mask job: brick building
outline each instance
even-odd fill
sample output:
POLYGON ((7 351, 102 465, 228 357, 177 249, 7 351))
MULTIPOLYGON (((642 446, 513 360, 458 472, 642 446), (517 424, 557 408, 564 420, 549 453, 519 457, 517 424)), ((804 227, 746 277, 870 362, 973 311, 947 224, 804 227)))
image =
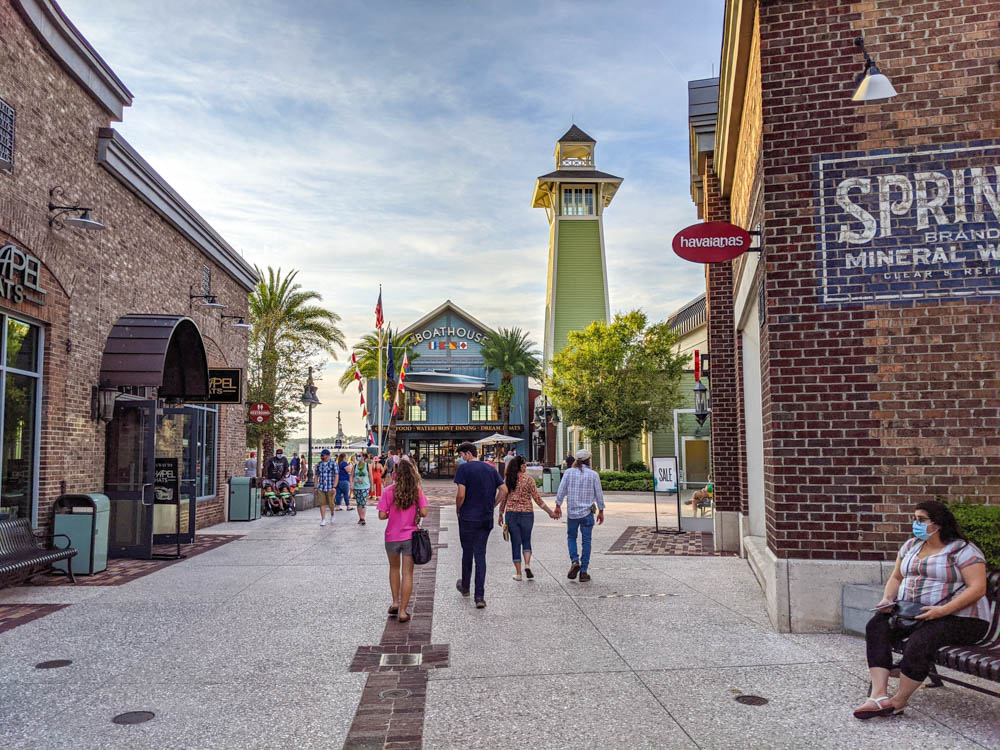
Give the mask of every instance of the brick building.
POLYGON ((763 229, 763 250, 706 268, 712 374, 712 442, 718 543, 745 554, 765 591, 770 616, 781 630, 819 631, 839 628, 842 584, 884 581, 900 543, 906 539, 914 504, 931 498, 1000 503, 1000 74, 999 8, 995 2, 880 0, 832 3, 821 0, 727 0, 720 78, 691 83, 692 192, 701 218, 763 229), (859 35, 899 96, 868 102, 851 101, 863 60, 854 42, 859 35))
POLYGON ((4 516, 28 517, 38 527, 50 525, 55 498, 65 492, 104 492, 112 498, 112 555, 145 555, 153 533, 167 533, 172 509, 152 505, 154 457, 178 459, 182 496, 198 498, 184 508, 184 531, 193 530, 186 508, 195 506, 197 527, 223 521, 225 479, 242 471, 245 443, 243 406, 196 403, 205 394, 208 368, 246 368, 247 331, 233 325, 246 315, 248 293, 257 279, 255 272, 110 126, 132 102, 132 95, 52 0, 0 0, 0 288, 0 314, 3 318, 3 400, 0 499, 4 516), (50 209, 50 205, 82 207, 75 210, 50 209))

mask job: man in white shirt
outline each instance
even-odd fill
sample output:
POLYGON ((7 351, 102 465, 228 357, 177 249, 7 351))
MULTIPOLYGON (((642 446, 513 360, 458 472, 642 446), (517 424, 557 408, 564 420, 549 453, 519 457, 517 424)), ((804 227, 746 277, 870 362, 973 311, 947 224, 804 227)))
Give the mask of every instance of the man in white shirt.
POLYGON ((568 547, 571 564, 567 577, 572 580, 579 576, 580 582, 587 582, 591 580, 588 570, 591 552, 591 541, 592 531, 595 524, 594 512, 597 508, 597 524, 603 524, 605 506, 599 475, 590 468, 591 453, 587 450, 581 450, 576 454, 574 465, 562 475, 557 495, 555 517, 560 518, 562 514, 561 507, 563 500, 567 500, 567 529, 568 547), (578 554, 577 543, 578 532, 582 537, 582 555, 578 554))

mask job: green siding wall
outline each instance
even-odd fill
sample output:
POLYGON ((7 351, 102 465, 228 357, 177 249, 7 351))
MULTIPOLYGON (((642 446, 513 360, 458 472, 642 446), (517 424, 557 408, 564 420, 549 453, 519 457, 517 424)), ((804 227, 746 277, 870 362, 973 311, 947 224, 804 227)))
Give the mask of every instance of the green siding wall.
POLYGON ((582 330, 595 320, 606 320, 605 293, 606 282, 601 254, 599 219, 592 220, 562 220, 558 222, 554 322, 553 353, 560 351, 567 343, 569 330, 582 330))

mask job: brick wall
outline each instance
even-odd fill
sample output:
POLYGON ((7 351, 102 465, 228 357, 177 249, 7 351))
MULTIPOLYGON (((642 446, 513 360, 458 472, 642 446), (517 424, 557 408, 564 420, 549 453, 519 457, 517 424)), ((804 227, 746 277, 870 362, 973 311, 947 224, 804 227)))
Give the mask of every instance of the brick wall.
POLYGON ((916 502, 940 495, 1000 502, 1000 465, 996 426, 1000 411, 1000 306, 995 285, 977 299, 821 305, 817 259, 817 159, 838 154, 963 143, 1000 137, 1000 78, 995 65, 1000 56, 1000 6, 996 2, 879 0, 831 5, 827 0, 761 1, 760 10, 763 139, 762 158, 765 192, 767 321, 761 335, 768 543, 779 557, 874 559, 890 558, 906 535, 905 520, 916 502), (864 104, 850 102, 854 76, 862 67, 852 41, 859 34, 900 93, 894 100, 864 104))
MULTIPOLYGON (((108 115, 51 57, 8 0, 0 0, 0 97, 16 109, 15 165, 12 173, 0 172, 0 237, 37 256, 44 264, 44 283, 49 293, 43 308, 27 302, 13 307, 0 300, 0 307, 31 316, 47 323, 44 357, 44 384, 38 520, 42 525, 49 523, 53 501, 62 491, 85 492, 104 487, 105 426, 89 419, 91 387, 97 384, 104 343, 112 325, 126 313, 190 314, 205 337, 211 365, 246 367, 246 332, 222 324, 218 311, 189 304, 190 287, 200 287, 203 266, 212 267, 212 289, 229 314, 246 315, 247 292, 95 162, 98 129, 110 125, 108 115), (49 189, 62 185, 69 200, 81 200, 107 228, 101 232, 48 228, 49 189)), ((245 444, 242 407, 221 405, 218 469, 219 498, 199 504, 199 527, 222 520, 222 486, 229 474, 241 474, 245 444)))
MULTIPOLYGON (((733 279, 731 263, 706 264, 706 306, 708 326, 708 347, 710 354, 710 386, 712 409, 710 422, 711 450, 715 506, 718 511, 739 511, 743 497, 740 484, 739 429, 739 414, 741 410, 737 388, 737 371, 740 366, 735 347, 733 316, 733 279)), ((704 217, 706 221, 725 221, 729 219, 729 202, 721 195, 719 181, 714 171, 713 162, 710 156, 706 161, 704 175, 704 217)))

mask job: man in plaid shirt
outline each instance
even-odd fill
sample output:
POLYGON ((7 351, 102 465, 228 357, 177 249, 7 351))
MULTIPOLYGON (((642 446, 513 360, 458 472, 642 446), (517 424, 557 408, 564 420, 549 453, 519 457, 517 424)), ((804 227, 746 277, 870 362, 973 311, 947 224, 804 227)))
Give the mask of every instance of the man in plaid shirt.
POLYGON ((591 453, 587 450, 581 450, 576 454, 574 465, 563 474, 557 495, 555 517, 560 518, 562 514, 561 504, 567 499, 567 532, 569 553, 571 560, 571 567, 568 573, 568 579, 576 579, 578 573, 580 582, 587 582, 591 580, 588 570, 591 552, 591 535, 595 524, 594 509, 597 509, 597 524, 603 524, 605 507, 599 475, 590 468, 591 453), (582 535, 582 556, 578 555, 577 544, 578 533, 582 535))
POLYGON ((329 508, 332 522, 335 497, 335 487, 337 482, 338 472, 337 466, 331 459, 330 450, 324 449, 321 453, 321 461, 316 465, 314 470, 316 486, 316 504, 320 507, 321 517, 320 527, 327 525, 326 514, 327 508, 329 508))

